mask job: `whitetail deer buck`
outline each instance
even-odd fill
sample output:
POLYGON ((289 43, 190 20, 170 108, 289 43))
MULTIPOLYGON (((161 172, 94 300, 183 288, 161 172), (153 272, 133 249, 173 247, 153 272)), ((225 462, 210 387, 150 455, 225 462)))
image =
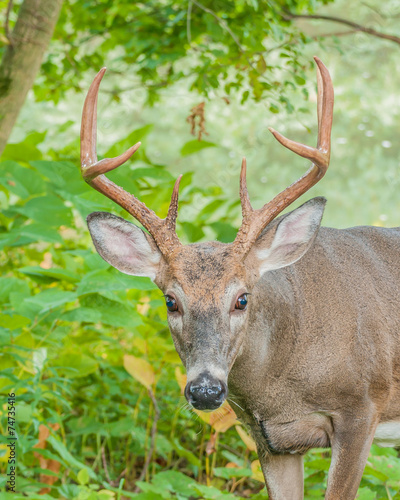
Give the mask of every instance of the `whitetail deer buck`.
POLYGON ((270 498, 274 500, 298 500, 303 498, 303 474, 302 455, 312 447, 332 447, 332 458, 325 499, 350 500, 355 498, 372 441, 388 446, 400 446, 400 228, 357 227, 343 230, 320 227, 325 198, 314 198, 293 211, 276 219, 277 215, 322 178, 328 168, 333 108, 333 88, 329 73, 319 59, 315 57, 318 74, 318 146, 313 148, 294 142, 271 130, 276 139, 287 148, 312 162, 311 170, 259 210, 252 209, 246 186, 246 162, 241 163, 240 188, 243 221, 234 243, 206 242, 182 246, 175 231, 180 177, 175 184, 167 217, 161 219, 136 198, 106 178, 104 174, 124 163, 139 148, 140 142, 118 158, 96 161, 96 112, 98 89, 105 70, 101 70, 92 83, 84 105, 81 138, 82 173, 86 182, 124 208, 144 226, 148 233, 123 219, 107 213, 91 213, 87 219, 96 250, 111 265, 127 274, 150 277, 165 294, 169 325, 176 348, 187 370, 186 398, 196 409, 215 410, 225 401, 229 390, 239 405, 238 416, 249 428, 256 442, 270 498))

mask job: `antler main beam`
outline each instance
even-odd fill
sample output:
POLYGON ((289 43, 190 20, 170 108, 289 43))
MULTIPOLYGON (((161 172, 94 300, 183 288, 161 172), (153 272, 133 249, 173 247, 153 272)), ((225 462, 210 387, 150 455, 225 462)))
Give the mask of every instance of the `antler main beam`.
POLYGON ((281 144, 295 153, 310 160, 312 164, 311 168, 299 179, 258 210, 254 210, 251 205, 246 184, 246 160, 243 158, 240 180, 240 195, 243 220, 234 243, 237 253, 246 254, 267 224, 273 220, 276 216, 319 181, 325 174, 329 165, 331 141, 331 133, 333 114, 334 93, 331 79, 327 69, 318 57, 314 57, 317 67, 318 97, 317 101, 318 123, 318 136, 317 147, 313 148, 289 139, 273 129, 269 129, 274 136, 281 144))
POLYGON ((127 211, 145 227, 153 237, 160 251, 166 256, 172 252, 175 248, 181 245, 175 230, 178 210, 178 194, 181 177, 180 175, 175 183, 167 216, 164 220, 160 218, 142 202, 119 186, 108 179, 104 174, 118 167, 124 163, 137 151, 141 144, 140 142, 129 148, 126 152, 115 158, 108 158, 98 161, 96 151, 97 119, 97 103, 99 86, 107 68, 102 68, 93 81, 89 89, 83 108, 81 127, 81 170, 84 180, 95 189, 115 202, 127 211))

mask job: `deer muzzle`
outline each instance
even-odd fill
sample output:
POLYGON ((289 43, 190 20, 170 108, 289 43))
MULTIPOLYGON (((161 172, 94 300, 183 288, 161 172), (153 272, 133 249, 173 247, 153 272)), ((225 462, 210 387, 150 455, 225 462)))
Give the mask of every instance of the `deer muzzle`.
POLYGON ((215 410, 221 406, 227 397, 228 393, 227 383, 213 377, 209 372, 203 372, 193 380, 187 383, 184 393, 187 400, 195 409, 203 411, 208 410, 210 411, 215 410))

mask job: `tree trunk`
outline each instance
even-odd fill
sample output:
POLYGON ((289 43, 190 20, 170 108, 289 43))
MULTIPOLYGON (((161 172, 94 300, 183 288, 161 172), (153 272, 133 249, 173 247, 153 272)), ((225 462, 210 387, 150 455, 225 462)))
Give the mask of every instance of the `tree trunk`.
POLYGON ((59 15, 63 0, 25 0, 20 8, 17 21, 9 40, 10 42, 5 51, 0 66, 0 155, 2 154, 29 90, 32 86, 52 36, 59 15))

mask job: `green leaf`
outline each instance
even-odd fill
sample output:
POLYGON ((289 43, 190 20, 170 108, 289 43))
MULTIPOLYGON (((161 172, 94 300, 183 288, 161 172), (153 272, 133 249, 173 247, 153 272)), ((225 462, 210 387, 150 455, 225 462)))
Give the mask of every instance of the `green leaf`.
POLYGON ((194 483, 193 486, 193 490, 200 494, 202 499, 207 500, 237 500, 236 496, 230 493, 222 492, 218 489, 212 486, 207 486, 202 484, 194 483))
MULTIPOLYGON (((119 438, 123 436, 131 434, 135 430, 139 429, 133 425, 133 417, 126 417, 115 422, 109 423, 106 427, 110 435, 111 436, 119 438)), ((160 436, 157 436, 157 448, 159 447, 159 443, 158 443, 160 436)))
POLYGON ((157 288, 148 278, 129 276, 114 270, 97 270, 85 275, 78 286, 76 294, 81 295, 93 293, 99 293, 102 291, 110 291, 134 289, 137 290, 151 290, 157 288))
POLYGON ((193 490, 192 485, 197 484, 193 479, 178 471, 171 470, 158 473, 153 477, 152 482, 157 485, 168 490, 173 493, 177 493, 186 497, 193 497, 193 490))
POLYGON ((382 472, 379 471, 368 465, 367 465, 364 470, 364 474, 366 477, 371 476, 376 478, 383 482, 386 482, 389 478, 387 475, 382 472))
MULTIPOLYGON (((108 151, 104 153, 104 157, 114 157, 119 155, 133 145, 142 140, 151 132, 153 128, 153 124, 148 124, 144 126, 133 131, 126 137, 120 141, 114 143, 112 147, 108 151)), ((134 160, 141 157, 140 153, 143 151, 143 144, 140 149, 134 154, 134 160)))
POLYGON ((21 247, 35 241, 31 238, 27 237, 21 235, 19 229, 17 228, 11 230, 8 234, 4 235, 0 235, 0 249, 7 247, 21 247))
POLYGON ((51 184, 61 190, 60 192, 65 191, 69 193, 81 194, 88 190, 88 187, 81 177, 78 166, 74 163, 61 161, 44 161, 40 160, 30 162, 31 165, 50 181, 51 184))
POLYGON ((205 206, 198 215, 197 218, 202 221, 208 221, 211 215, 212 215, 224 204, 225 200, 221 199, 214 199, 214 200, 205 206))
POLYGON ((98 364, 96 360, 87 355, 80 352, 65 352, 51 361, 51 365, 57 368, 62 375, 71 378, 85 377, 90 374, 96 372, 98 369, 98 364))
POLYGON ((395 448, 386 447, 382 447, 375 444, 373 444, 371 448, 371 454, 375 456, 391 456, 396 457, 398 456, 397 452, 395 448))
POLYGON ((40 313, 42 313, 59 307, 67 303, 75 301, 77 297, 76 293, 71 292, 53 289, 49 289, 39 293, 32 297, 24 300, 27 302, 38 307, 40 313))
POLYGON ((184 458, 190 463, 198 467, 201 467, 201 462, 197 456, 190 451, 183 447, 180 443, 178 439, 174 438, 171 441, 174 447, 175 452, 177 453, 179 457, 183 457, 184 458))
POLYGON ((251 477, 253 473, 251 469, 249 468, 224 467, 215 467, 213 470, 215 476, 223 478, 228 480, 228 479, 232 478, 251 477))
POLYGON ((146 178, 146 177, 156 179, 160 181, 162 180, 167 181, 171 181, 175 179, 173 175, 168 171, 161 168, 137 168, 129 171, 129 176, 131 180, 146 178))
POLYGON ((25 297, 30 295, 30 289, 27 283, 23 280, 12 277, 4 277, 0 279, 0 303, 9 302, 9 297, 11 293, 18 293, 25 297))
POLYGON ((0 347, 4 348, 5 347, 10 345, 11 341, 11 336, 10 332, 5 329, 1 327, 0 328, 0 347))
POLYGON ((162 486, 155 484, 150 484, 143 481, 137 481, 136 484, 144 493, 148 493, 152 494, 151 497, 153 499, 168 499, 172 498, 171 494, 169 492, 165 487, 163 484, 162 486))
POLYGON ((2 159, 5 160, 25 161, 27 162, 38 159, 42 158, 42 153, 37 147, 38 144, 42 143, 47 133, 48 132, 32 132, 26 136, 22 142, 18 143, 8 143, 5 148, 2 155, 2 159))
POLYGON ((302 77, 298 75, 294 75, 294 79, 297 84, 301 86, 306 84, 306 80, 302 77))
POLYGON ((329 470, 330 464, 330 460, 320 458, 322 459, 315 459, 308 462, 307 463, 307 468, 310 469, 317 470, 321 470, 325 471, 329 470))
POLYGON ((92 469, 88 467, 81 462, 74 458, 63 443, 57 439, 52 435, 50 435, 47 440, 53 448, 60 456, 65 462, 69 464, 72 468, 81 470, 84 469, 86 470, 90 478, 96 480, 97 478, 96 474, 94 473, 92 469))
POLYGON ((47 278, 46 282, 47 281, 52 282, 61 280, 73 283, 79 280, 79 276, 78 275, 67 270, 58 268, 44 269, 39 266, 26 266, 19 269, 19 273, 20 272, 29 276, 36 277, 47 278))
POLYGON ((32 321, 30 319, 19 315, 12 315, 14 316, 4 314, 0 314, 0 326, 4 328, 6 328, 10 330, 16 330, 25 326, 29 325, 32 321))
POLYGON ((101 313, 101 321, 112 326, 130 328, 135 328, 143 323, 137 311, 127 305, 115 301, 97 294, 90 294, 80 298, 80 302, 82 306, 96 310, 101 313))
POLYGON ((84 485, 88 483, 89 481, 89 474, 87 469, 85 468, 86 469, 81 469, 77 475, 77 477, 79 484, 84 485))
POLYGON ((96 323, 102 321, 102 316, 101 311, 94 308, 79 307, 66 312, 61 316, 61 320, 68 321, 72 321, 70 322, 76 321, 84 323, 96 323))
POLYGON ((57 229, 38 223, 30 223, 32 224, 22 226, 19 230, 19 234, 28 238, 34 241, 41 241, 53 243, 63 243, 63 239, 58 232, 57 229))
POLYGON ((13 161, 5 161, 0 163, 0 183, 11 192, 22 198, 27 198, 33 195, 44 194, 46 190, 46 186, 43 180, 38 173, 28 167, 24 167, 13 161))
POLYGON ((190 222, 181 222, 180 224, 184 231, 189 241, 189 242, 193 243, 198 241, 204 237, 205 235, 203 230, 199 226, 194 224, 190 222))
POLYGON ((196 153, 204 149, 212 147, 218 147, 215 143, 204 141, 193 140, 184 144, 180 152, 182 157, 183 156, 188 156, 188 155, 196 153))
POLYGON ((230 224, 222 222, 216 222, 209 225, 215 230, 216 234, 217 240, 224 243, 228 243, 233 242, 235 238, 237 233, 237 229, 230 225, 230 224))
POLYGON ((400 481, 400 461, 395 457, 391 456, 387 456, 381 455, 383 456, 373 456, 369 458, 369 461, 372 465, 376 471, 378 471, 389 479, 394 480, 400 481))
POLYGON ((18 417, 18 422, 21 423, 26 423, 31 421, 32 420, 33 408, 29 405, 23 402, 17 402, 16 407, 16 409, 18 417))
POLYGON ((27 217, 50 227, 58 227, 62 225, 70 225, 72 222, 72 214, 70 209, 66 207, 64 203, 61 199, 54 196, 42 196, 28 200, 24 206, 15 208, 16 211, 27 217))
POLYGON ((368 488, 366 487, 365 487, 358 489, 357 500, 375 500, 376 498, 376 493, 372 491, 368 488))
POLYGON ((272 113, 276 114, 279 113, 279 107, 274 104, 270 104, 269 109, 272 113))

